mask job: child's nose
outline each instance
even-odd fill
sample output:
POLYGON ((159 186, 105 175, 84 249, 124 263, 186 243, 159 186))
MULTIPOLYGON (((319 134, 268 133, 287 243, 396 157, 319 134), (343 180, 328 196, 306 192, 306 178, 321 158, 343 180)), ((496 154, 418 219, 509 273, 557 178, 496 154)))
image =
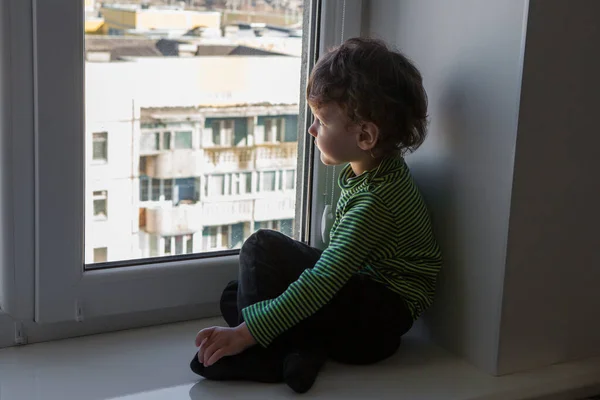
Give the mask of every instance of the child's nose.
POLYGON ((316 138, 317 136, 318 131, 315 125, 315 123, 314 123, 309 127, 308 132, 311 136, 312 136, 316 138))

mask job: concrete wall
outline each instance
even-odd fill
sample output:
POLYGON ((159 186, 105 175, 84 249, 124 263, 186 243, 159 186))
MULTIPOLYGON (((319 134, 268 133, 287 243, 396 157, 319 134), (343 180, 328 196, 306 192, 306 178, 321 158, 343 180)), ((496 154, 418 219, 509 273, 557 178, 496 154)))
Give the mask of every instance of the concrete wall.
POLYGON ((477 0, 401 0, 397 1, 371 0, 368 4, 363 34, 381 38, 396 46, 414 61, 422 72, 429 97, 431 121, 428 140, 422 148, 409 158, 409 162, 430 206, 445 258, 444 270, 441 275, 436 303, 426 318, 426 326, 440 344, 490 372, 495 373, 510 205, 514 152, 517 129, 524 19, 526 15, 526 1, 484 2, 477 0))
POLYGON ((499 371, 512 371, 600 354, 600 210, 600 130, 598 120, 600 105, 600 2, 593 0, 581 0, 566 2, 559 0, 530 0, 516 157, 500 343, 499 371))

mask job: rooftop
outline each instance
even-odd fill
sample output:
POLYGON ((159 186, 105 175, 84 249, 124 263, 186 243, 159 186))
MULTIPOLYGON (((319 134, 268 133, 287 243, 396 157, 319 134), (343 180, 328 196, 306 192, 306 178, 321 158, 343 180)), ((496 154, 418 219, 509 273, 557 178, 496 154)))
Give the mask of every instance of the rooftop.
POLYGON ((130 37, 86 35, 85 42, 86 60, 91 61, 123 61, 131 57, 151 57, 204 56, 286 56, 282 53, 236 44, 204 44, 192 41, 167 39, 154 40, 142 37, 130 37), (106 57, 95 57, 100 53, 106 57))

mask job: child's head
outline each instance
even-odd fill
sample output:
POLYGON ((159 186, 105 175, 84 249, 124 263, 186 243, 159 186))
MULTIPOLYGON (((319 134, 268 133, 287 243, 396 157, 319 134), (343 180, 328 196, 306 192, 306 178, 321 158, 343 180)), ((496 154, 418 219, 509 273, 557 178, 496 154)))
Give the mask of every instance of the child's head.
POLYGON ((308 131, 317 138, 317 144, 326 157, 323 161, 327 164, 356 161, 352 158, 368 155, 375 158, 398 152, 404 153, 412 151, 419 147, 425 139, 427 120, 427 97, 423 87, 421 75, 414 65, 403 55, 390 49, 382 42, 374 39, 352 38, 323 56, 313 69, 307 87, 307 100, 317 119, 308 131), (328 133, 331 138, 330 144, 326 137, 328 133), (327 119, 331 121, 329 132, 327 119), (333 129, 337 135, 330 134, 333 129), (347 136, 342 135, 344 128, 347 136))

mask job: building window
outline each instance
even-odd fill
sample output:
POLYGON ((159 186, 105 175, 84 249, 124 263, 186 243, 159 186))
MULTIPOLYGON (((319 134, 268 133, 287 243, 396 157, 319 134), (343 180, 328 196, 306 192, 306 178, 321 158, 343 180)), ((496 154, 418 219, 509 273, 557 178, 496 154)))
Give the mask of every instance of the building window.
POLYGON ((171 237, 165 237, 164 240, 164 255, 171 255, 172 253, 172 242, 171 237))
POLYGON ((229 225, 225 225, 221 226, 208 226, 203 229, 203 251, 211 251, 218 250, 229 249, 231 241, 230 234, 231 229, 229 225))
POLYGON ((293 229, 294 219, 285 219, 283 220, 279 220, 259 221, 255 222, 255 230, 264 229, 268 229, 281 231, 284 234, 290 237, 293 237, 293 229))
POLYGON ((285 190, 294 190, 295 188, 295 170, 287 170, 284 172, 284 176, 285 184, 284 183, 285 190))
POLYGON ((163 132, 162 137, 162 142, 163 144, 162 149, 165 150, 170 150, 171 148, 171 132, 167 131, 168 132, 163 132))
POLYGON ((248 194, 252 192, 252 172, 247 172, 245 173, 235 173, 231 175, 231 194, 234 195, 248 194))
POLYGON ((244 173, 242 174, 244 177, 244 193, 248 194, 251 193, 252 193, 253 189, 252 188, 252 184, 253 178, 252 180, 253 174, 249 172, 248 173, 244 173))
POLYGON ((162 188, 161 181, 158 179, 152 179, 151 182, 151 201, 159 201, 161 197, 161 186, 162 188))
POLYGON ((102 161, 106 162, 108 157, 107 156, 108 147, 107 146, 108 132, 99 132, 97 133, 93 133, 93 152, 92 159, 95 161, 102 161))
POLYGON ((234 120, 229 119, 227 120, 217 120, 213 121, 211 125, 212 131, 212 138, 211 136, 212 145, 216 146, 231 147, 233 143, 234 124, 234 120))
POLYGON ((142 176, 141 178, 140 176, 140 201, 143 202, 150 201, 151 185, 151 183, 152 179, 146 176, 142 176))
POLYGON ((182 203, 194 203, 200 199, 199 192, 200 179, 193 177, 189 178, 167 179, 158 179, 142 176, 140 179, 140 202, 157 201, 171 201, 176 205, 182 203))
POLYGON ((223 196, 225 193, 225 174, 216 174, 214 175, 209 175, 207 178, 208 186, 206 196, 223 196))
POLYGON ((107 262, 108 259, 107 254, 107 247, 104 247, 100 248, 94 248, 93 253, 94 251, 94 263, 100 263, 107 262))
MULTIPOLYGON (((171 150, 173 147, 172 140, 173 134, 169 131, 165 131, 161 132, 144 132, 141 134, 140 145, 141 154, 154 153, 161 151, 171 150)), ((188 132, 176 132, 175 137, 175 148, 192 148, 192 131, 188 132)))
POLYGON ((276 190, 276 181, 277 175, 276 171, 268 171, 262 173, 261 185, 260 190, 262 192, 272 192, 276 190))
POLYGON ((164 244, 163 248, 164 252, 164 256, 180 255, 185 254, 191 254, 193 251, 193 235, 185 235, 167 236, 163 237, 164 244))
POLYGON ((237 195, 241 194, 241 179, 240 174, 233 174, 231 178, 231 185, 232 183, 231 194, 233 195, 237 195))
POLYGON ((269 118, 265 120, 265 142, 270 143, 276 143, 283 142, 284 136, 284 118, 269 118))
POLYGON ((175 135, 175 149, 191 149, 193 148, 192 141, 192 132, 190 131, 184 131, 182 132, 176 132, 175 135))
POLYGON ((165 201, 169 201, 173 200, 173 180, 171 179, 165 179, 167 180, 162 180, 162 184, 161 193, 163 197, 161 198, 165 200, 165 201))
POLYGON ((95 220, 106 220, 108 216, 107 213, 107 191, 93 191, 93 210, 95 220))

